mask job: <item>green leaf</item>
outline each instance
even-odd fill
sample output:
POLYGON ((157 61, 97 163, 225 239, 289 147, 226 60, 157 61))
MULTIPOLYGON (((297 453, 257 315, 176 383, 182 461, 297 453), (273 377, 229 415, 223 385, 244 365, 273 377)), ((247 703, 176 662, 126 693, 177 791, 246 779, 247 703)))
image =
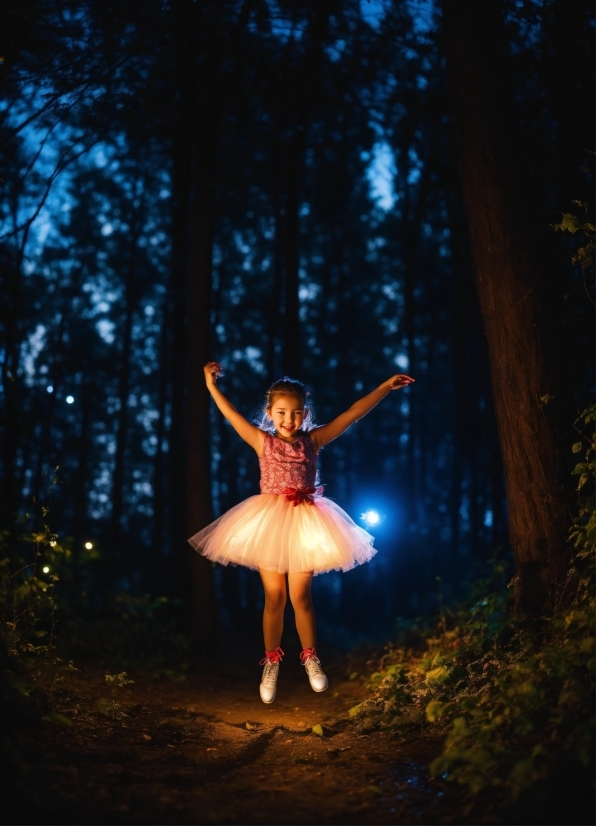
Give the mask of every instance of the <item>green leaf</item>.
POLYGON ((41 718, 43 721, 59 727, 66 728, 72 728, 74 724, 71 718, 54 711, 49 714, 41 718))
POLYGON ((572 451, 573 453, 577 453, 581 452, 582 448, 582 442, 577 442, 572 445, 572 451))
POLYGON ((444 711, 446 707, 446 704, 436 701, 431 701, 428 705, 426 709, 426 717, 429 722, 437 722, 441 715, 444 711))
POLYGON ((561 223, 554 225, 554 228, 561 231, 565 231, 569 232, 573 234, 580 229, 580 225, 577 216, 570 213, 564 213, 562 217, 561 223))
POLYGON ((359 715, 361 707, 361 703, 349 709, 348 713, 350 717, 355 717, 359 715))

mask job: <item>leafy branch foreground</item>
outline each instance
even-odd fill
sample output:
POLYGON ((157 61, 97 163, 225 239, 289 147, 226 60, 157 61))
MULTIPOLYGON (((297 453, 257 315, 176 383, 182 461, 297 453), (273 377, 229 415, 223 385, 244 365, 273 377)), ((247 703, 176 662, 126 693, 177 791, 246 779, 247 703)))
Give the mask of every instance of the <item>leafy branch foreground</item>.
MULTIPOLYGON (((470 802, 494 799, 510 804, 548 783, 559 789, 570 777, 584 799, 577 807, 594 800, 591 788, 594 760, 594 639, 596 603, 594 584, 594 547, 596 536, 596 508, 594 500, 595 460, 594 428, 596 405, 582 413, 583 438, 573 446, 573 452, 585 454, 573 472, 579 476, 579 512, 569 536, 574 550, 567 578, 557 597, 553 615, 534 622, 513 617, 503 564, 496 565, 491 579, 477 586, 470 602, 442 613, 437 623, 400 628, 397 642, 390 645, 370 679, 371 697, 350 712, 362 730, 385 727, 398 731, 432 727, 446 734, 442 752, 430 765, 431 774, 466 786, 470 802)), ((568 822, 574 822, 570 811, 568 822)))

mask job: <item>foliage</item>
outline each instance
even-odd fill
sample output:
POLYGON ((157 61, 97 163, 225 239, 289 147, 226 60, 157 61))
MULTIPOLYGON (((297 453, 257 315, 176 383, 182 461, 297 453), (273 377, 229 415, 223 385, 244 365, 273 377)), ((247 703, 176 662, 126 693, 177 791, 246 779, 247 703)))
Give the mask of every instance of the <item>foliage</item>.
MULTIPOLYGON (((41 690, 46 699, 51 700, 58 686, 63 680, 66 672, 74 670, 73 663, 56 656, 55 631, 57 606, 56 591, 61 571, 72 555, 71 550, 67 543, 59 542, 56 534, 52 533, 46 521, 50 509, 42 507, 43 527, 39 530, 25 531, 20 544, 26 548, 25 554, 11 554, 11 539, 7 531, 0 534, 0 636, 2 648, 3 670, 34 677, 37 689, 41 690)), ((27 684, 19 683, 21 691, 28 692, 27 684)))
MULTIPOLYGON (((572 263, 577 264, 585 271, 589 267, 594 267, 596 228, 593 223, 582 219, 576 215, 571 213, 564 213, 562 217, 561 223, 552 225, 555 230, 574 234, 580 231, 585 237, 586 241, 582 246, 578 248, 572 259, 572 263)), ((582 201, 576 200, 572 202, 585 213, 589 210, 589 205, 582 201)))
POLYGON ((133 680, 129 679, 126 672, 122 672, 115 675, 105 673, 105 680, 111 687, 112 697, 108 712, 113 722, 121 722, 128 716, 119 703, 115 700, 115 688, 121 689, 128 685, 133 684, 133 680))
POLYGON ((596 405, 581 415, 582 438, 572 449, 584 455, 573 472, 579 476, 579 513, 570 532, 574 551, 566 581, 562 585, 551 616, 529 623, 511 615, 508 590, 504 584, 504 565, 496 564, 491 580, 480 584, 471 602, 443 612, 438 622, 418 630, 419 638, 408 644, 399 643, 389 646, 371 680, 372 696, 352 711, 362 728, 385 726, 400 732, 412 726, 433 728, 446 735, 441 755, 431 764, 431 774, 463 784, 472 799, 498 790, 500 800, 512 802, 540 781, 546 783, 564 768, 574 776, 590 778, 594 759, 594 643, 595 625, 594 550, 596 511, 594 498, 596 405))

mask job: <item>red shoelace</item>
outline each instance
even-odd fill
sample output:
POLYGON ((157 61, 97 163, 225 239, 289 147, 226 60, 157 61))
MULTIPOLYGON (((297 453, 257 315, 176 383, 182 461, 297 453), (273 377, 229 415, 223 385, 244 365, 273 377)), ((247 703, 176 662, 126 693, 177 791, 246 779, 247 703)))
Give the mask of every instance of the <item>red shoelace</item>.
POLYGON ((300 655, 300 659, 304 665, 308 660, 313 659, 318 663, 321 663, 316 654, 316 648, 304 648, 300 655))
POLYGON ((273 651, 265 651, 265 658, 260 661, 259 665, 263 666, 269 664, 280 662, 284 654, 284 653, 280 647, 278 647, 273 651))

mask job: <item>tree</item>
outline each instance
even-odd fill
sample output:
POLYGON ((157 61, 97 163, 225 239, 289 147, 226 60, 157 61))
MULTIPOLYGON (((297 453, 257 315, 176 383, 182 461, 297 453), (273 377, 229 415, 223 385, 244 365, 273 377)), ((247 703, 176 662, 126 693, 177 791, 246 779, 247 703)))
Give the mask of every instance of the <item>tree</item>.
POLYGON ((560 456, 560 434, 550 409, 563 391, 557 369, 557 324, 547 280, 554 278, 545 259, 541 217, 524 164, 524 144, 518 124, 512 80, 509 73, 505 30, 499 0, 443 0, 443 29, 449 88, 461 182, 467 212, 476 283, 488 344, 496 415, 505 473, 509 512, 509 531, 516 567, 515 606, 519 613, 537 614, 543 611, 554 588, 565 575, 567 555, 567 503, 560 456))

